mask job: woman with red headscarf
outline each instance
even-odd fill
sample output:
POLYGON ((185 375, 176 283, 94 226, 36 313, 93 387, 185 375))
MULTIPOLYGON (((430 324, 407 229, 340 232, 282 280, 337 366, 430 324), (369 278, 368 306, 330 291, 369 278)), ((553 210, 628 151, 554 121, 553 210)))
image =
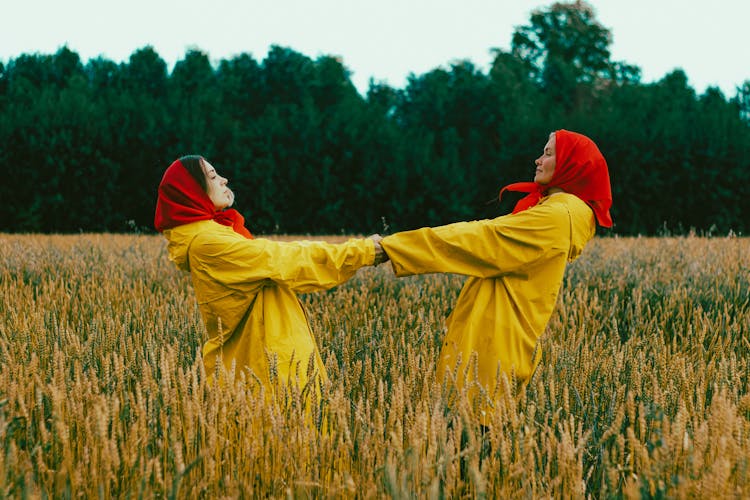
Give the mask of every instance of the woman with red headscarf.
POLYGON ((480 422, 487 423, 494 404, 502 394, 501 373, 521 383, 527 382, 542 358, 536 344, 551 316, 562 282, 566 264, 579 256, 587 242, 594 236, 596 222, 605 227, 613 226, 609 211, 612 201, 607 163, 596 145, 587 136, 559 129, 550 135, 542 154, 536 161, 536 174, 533 182, 511 184, 502 189, 530 193, 518 202, 512 214, 494 219, 460 223, 399 233, 383 238, 381 244, 398 276, 428 273, 454 273, 468 276, 447 323, 447 332, 437 364, 437 380, 452 382, 459 390, 466 389, 480 422))
POLYGON ((203 361, 209 379, 234 371, 237 379, 258 380, 271 397, 277 380, 282 386, 297 385, 301 391, 318 392, 317 384, 327 376, 315 340, 297 294, 328 289, 350 279, 360 267, 377 263, 382 257, 377 235, 364 239, 353 239, 341 244, 308 241, 278 242, 253 237, 244 225, 244 218, 236 210, 228 208, 233 204, 234 194, 213 166, 201 156, 185 156, 172 163, 166 171, 159 186, 154 225, 168 240, 169 258, 179 269, 190 272, 199 308, 209 337, 203 348, 203 361))

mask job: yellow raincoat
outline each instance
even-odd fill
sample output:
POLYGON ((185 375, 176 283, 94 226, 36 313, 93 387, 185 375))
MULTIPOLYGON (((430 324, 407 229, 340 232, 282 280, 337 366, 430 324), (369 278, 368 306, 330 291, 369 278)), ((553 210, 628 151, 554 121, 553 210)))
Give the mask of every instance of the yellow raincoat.
POLYGON ((453 273, 469 276, 447 321, 448 331, 442 347, 437 366, 437 380, 444 381, 447 374, 455 373, 457 389, 467 388, 471 401, 478 402, 480 412, 486 412, 502 393, 499 376, 501 371, 523 383, 529 379, 541 359, 541 353, 536 348, 537 342, 552 314, 563 278, 566 263, 577 258, 595 231, 594 214, 587 204, 574 195, 562 192, 545 197, 535 206, 522 212, 489 220, 462 222, 434 228, 426 228, 394 234, 383 239, 381 244, 391 260, 395 273, 400 276, 428 273, 453 273), (475 352, 476 368, 470 359, 475 352))
POLYGON ((359 268, 373 263, 375 255, 374 243, 368 239, 353 239, 341 244, 305 241, 291 242, 277 242, 266 239, 246 239, 231 228, 210 220, 188 223, 162 232, 168 240, 169 258, 181 269, 190 272, 200 311, 208 333, 208 339, 203 348, 204 365, 210 381, 218 373, 220 359, 226 371, 245 372, 246 378, 257 377, 264 387, 273 391, 269 372, 274 369, 281 384, 294 383, 303 388, 308 381, 308 372, 325 380, 326 373, 304 311, 296 294, 329 289, 351 278, 359 268), (310 360, 315 365, 307 367, 310 360))

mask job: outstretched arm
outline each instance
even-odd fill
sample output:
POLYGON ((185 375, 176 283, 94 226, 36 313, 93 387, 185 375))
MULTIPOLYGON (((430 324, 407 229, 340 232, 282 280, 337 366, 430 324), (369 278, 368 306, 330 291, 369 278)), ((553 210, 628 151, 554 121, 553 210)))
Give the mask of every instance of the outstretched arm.
POLYGON ((200 235, 191 245, 191 268, 200 268, 217 281, 229 286, 239 286, 269 280, 302 293, 328 289, 350 279, 360 267, 373 264, 375 259, 375 243, 373 239, 352 239, 340 245, 317 241, 278 242, 265 239, 248 240, 227 235, 200 235))
POLYGON ((372 240, 374 244, 375 250, 375 256, 373 264, 376 266, 387 261, 388 260, 388 256, 385 252, 381 244, 383 237, 378 234, 374 234, 368 237, 368 238, 372 240))
POLYGON ((426 228, 399 233, 383 238, 381 244, 391 261, 395 272, 399 276, 430 273, 452 273, 480 277, 495 277, 516 272, 523 272, 524 268, 551 252, 569 251, 570 222, 566 211, 556 206, 538 206, 518 214, 500 217, 496 219, 457 223, 433 228, 426 228))

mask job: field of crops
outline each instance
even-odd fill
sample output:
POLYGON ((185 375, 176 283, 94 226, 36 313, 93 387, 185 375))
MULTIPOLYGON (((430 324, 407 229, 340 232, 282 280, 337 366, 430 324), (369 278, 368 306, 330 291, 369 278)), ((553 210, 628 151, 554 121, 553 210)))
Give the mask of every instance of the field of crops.
POLYGON ((462 276, 433 275, 396 279, 387 265, 361 270, 351 281, 329 292, 302 296, 331 378, 323 397, 324 429, 312 429, 295 393, 280 407, 265 406, 244 387, 208 387, 199 354, 204 334, 188 275, 178 272, 167 259, 165 241, 157 235, 100 235, 62 236, 0 235, 0 497, 295 497, 395 497, 474 498, 599 497, 750 498, 750 240, 736 237, 607 238, 593 240, 579 260, 569 266, 558 307, 540 344, 544 360, 526 388, 500 403, 484 436, 467 416, 465 398, 449 405, 433 374, 445 322, 463 282, 462 276))

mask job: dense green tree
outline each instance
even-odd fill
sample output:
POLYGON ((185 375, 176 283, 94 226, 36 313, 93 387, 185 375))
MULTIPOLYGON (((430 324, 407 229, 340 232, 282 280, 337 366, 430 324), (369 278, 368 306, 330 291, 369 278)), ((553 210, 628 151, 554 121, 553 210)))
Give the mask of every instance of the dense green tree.
POLYGON ((137 50, 131 55, 127 64, 123 69, 123 75, 127 88, 132 92, 143 94, 159 99, 166 96, 168 76, 167 66, 165 62, 155 51, 150 45, 137 50))
POLYGON ((177 150, 188 152, 200 151, 209 156, 213 157, 217 148, 221 146, 224 138, 216 134, 213 129, 220 100, 220 96, 216 76, 207 54, 196 49, 187 50, 183 59, 177 62, 169 78, 169 111, 174 120, 173 129, 177 136, 177 150))
MULTIPOLYGON (((0 99, 4 98, 7 91, 7 76, 5 66, 0 60, 0 99)), ((0 101, 0 106, 2 106, 2 101, 0 101)))
POLYGON ((739 86, 735 101, 738 107, 741 119, 746 122, 750 124, 750 80, 746 80, 740 88, 739 86))
POLYGON ((592 82, 606 73, 610 66, 610 53, 611 33, 596 20, 593 8, 587 3, 579 0, 571 3, 554 3, 549 9, 538 9, 531 14, 530 24, 516 28, 512 40, 512 52, 520 59, 527 63, 533 77, 542 78, 545 70, 552 60, 570 66, 572 75, 576 81, 585 81, 592 82))
POLYGON ((219 64, 215 74, 221 97, 221 107, 226 115, 234 119, 242 121, 251 118, 255 118, 261 115, 265 108, 266 103, 265 86, 263 80, 262 67, 250 54, 241 54, 229 60, 222 60, 219 64))
POLYGON ((282 106, 302 106, 312 99, 309 83, 315 76, 314 62, 308 57, 289 48, 278 46, 272 46, 263 62, 263 73, 265 86, 268 91, 267 96, 269 103, 282 106))
POLYGON ((608 159, 615 202, 612 210, 617 234, 656 234, 666 231, 747 232, 750 209, 746 173, 750 168, 750 80, 729 99, 713 87, 698 96, 682 70, 675 70, 654 83, 642 84, 638 66, 610 59, 611 33, 597 21, 592 7, 582 1, 555 4, 532 13, 529 24, 515 30, 510 51, 494 50, 494 61, 486 74, 466 60, 410 77, 402 90, 372 80, 364 97, 352 85, 350 72, 336 56, 313 59, 292 49, 275 45, 261 62, 246 53, 213 63, 205 52, 190 48, 171 71, 150 45, 136 50, 124 64, 98 57, 83 65, 78 55, 65 46, 52 55, 23 54, 0 65, 0 176, 11 181, 0 184, 0 231, 54 231, 151 229, 157 185, 167 165, 182 154, 204 154, 230 179, 237 194, 236 204, 255 232, 367 233, 397 230, 505 214, 520 195, 510 192, 499 204, 496 191, 504 184, 533 178, 533 163, 551 130, 563 128, 584 132, 595 140, 608 159), (15 182, 19 168, 24 182, 15 182))
POLYGON ((569 3, 559 2, 545 9, 538 9, 532 13, 529 24, 515 29, 512 39, 512 54, 525 64, 528 74, 545 92, 553 105, 568 113, 587 112, 596 105, 594 101, 613 84, 636 83, 640 81, 640 68, 620 61, 611 61, 610 48, 612 37, 610 30, 601 25, 596 18, 594 9, 588 2, 577 0, 569 3))
POLYGON ((100 99, 101 106, 108 111, 107 120, 110 124, 112 151, 110 157, 120 168, 113 199, 115 218, 111 229, 124 229, 134 224, 139 227, 152 227, 154 202, 157 186, 166 164, 174 158, 177 133, 174 127, 180 118, 169 114, 167 98, 168 94, 168 74, 166 62, 149 46, 134 51, 127 63, 120 65, 118 78, 122 81, 122 90, 115 95, 100 99))
POLYGON ((399 117, 400 122, 415 131, 412 141, 420 142, 420 148, 428 148, 429 159, 425 162, 416 160, 407 163, 414 177, 408 182, 417 188, 416 198, 422 205, 415 215, 427 213, 431 224, 469 218, 481 213, 487 201, 495 196, 503 175, 499 154, 502 133, 500 127, 504 110, 501 106, 500 94, 490 78, 480 72, 469 61, 454 63, 449 70, 437 69, 424 75, 411 77, 403 96, 399 117))
MULTIPOLYGON (((533 171, 533 161, 539 154, 549 134, 562 115, 561 110, 554 106, 549 106, 538 83, 528 77, 526 63, 509 53, 495 50, 495 57, 489 72, 492 90, 497 96, 497 109, 498 117, 496 141, 490 145, 496 156, 496 163, 491 166, 496 169, 497 177, 494 182, 487 180, 482 183, 496 189, 511 182, 527 180, 533 171)), ((489 217, 491 211, 495 213, 506 213, 520 196, 513 193, 509 193, 504 196, 500 210, 495 203, 487 204, 485 212, 489 217)))

